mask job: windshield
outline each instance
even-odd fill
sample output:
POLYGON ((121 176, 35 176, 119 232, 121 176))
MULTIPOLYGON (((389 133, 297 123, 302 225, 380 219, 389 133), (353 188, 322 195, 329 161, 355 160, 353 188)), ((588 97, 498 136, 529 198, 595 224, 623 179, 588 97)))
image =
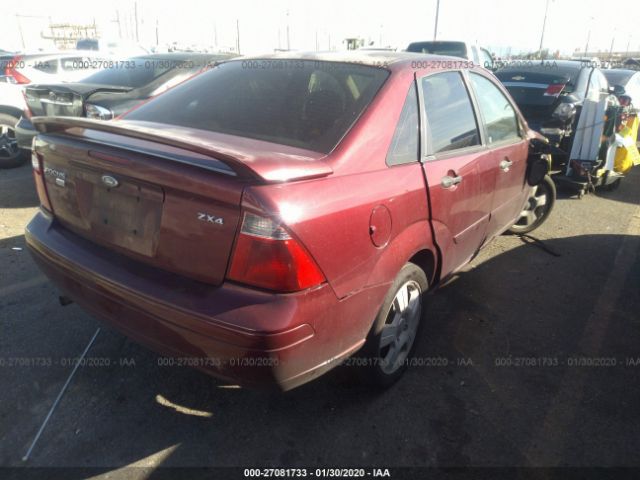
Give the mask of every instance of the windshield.
POLYGON ((342 63, 302 60, 244 60, 225 63, 202 74, 147 103, 127 115, 127 119, 160 122, 263 140, 328 153, 333 149, 375 96, 389 74, 387 70, 370 66, 342 63))

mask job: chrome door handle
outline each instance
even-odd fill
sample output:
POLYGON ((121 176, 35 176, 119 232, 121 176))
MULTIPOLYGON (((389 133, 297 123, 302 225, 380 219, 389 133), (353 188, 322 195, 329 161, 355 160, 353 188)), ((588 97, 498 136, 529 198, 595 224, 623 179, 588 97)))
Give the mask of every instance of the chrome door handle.
POLYGON ((441 180, 441 185, 445 188, 449 188, 462 182, 462 176, 457 176, 453 177, 449 176, 444 176, 441 180))
POLYGON ((514 163, 507 158, 506 158, 500 162, 500 167, 504 172, 508 171, 509 169, 513 164, 514 163))

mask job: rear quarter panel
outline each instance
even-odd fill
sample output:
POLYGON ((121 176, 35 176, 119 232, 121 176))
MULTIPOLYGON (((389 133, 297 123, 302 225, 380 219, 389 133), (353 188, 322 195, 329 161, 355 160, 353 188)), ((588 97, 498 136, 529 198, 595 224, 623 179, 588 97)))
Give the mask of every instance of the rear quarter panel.
POLYGON ((402 266, 418 251, 427 248, 433 251, 425 187, 420 164, 408 164, 403 166, 355 175, 328 178, 320 180, 263 187, 251 187, 245 194, 244 203, 281 217, 285 223, 310 252, 320 267, 338 297, 342 298, 370 286, 391 283, 402 266), (373 211, 379 206, 384 206, 389 212, 391 228, 385 243, 375 246, 370 233, 370 224, 373 211))
POLYGON ((243 202, 246 208, 257 208, 280 216, 291 230, 302 242, 317 262, 338 297, 342 298, 371 286, 391 283, 402 266, 418 251, 428 249, 436 256, 430 229, 427 194, 421 164, 417 162, 388 168, 385 162, 388 149, 409 88, 414 78, 413 71, 405 70, 392 74, 372 103, 337 148, 326 160, 336 173, 326 178, 275 185, 255 186, 245 190, 243 202), (370 230, 372 212, 381 205, 389 212, 390 228, 385 242, 372 242, 370 230))

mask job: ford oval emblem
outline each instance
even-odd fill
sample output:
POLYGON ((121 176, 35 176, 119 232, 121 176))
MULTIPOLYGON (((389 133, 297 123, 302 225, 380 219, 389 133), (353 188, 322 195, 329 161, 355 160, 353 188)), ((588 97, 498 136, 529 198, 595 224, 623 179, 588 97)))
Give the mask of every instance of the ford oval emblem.
POLYGON ((118 180, 115 178, 109 175, 103 175, 101 178, 103 184, 108 187, 110 188, 114 188, 118 186, 119 184, 118 180))

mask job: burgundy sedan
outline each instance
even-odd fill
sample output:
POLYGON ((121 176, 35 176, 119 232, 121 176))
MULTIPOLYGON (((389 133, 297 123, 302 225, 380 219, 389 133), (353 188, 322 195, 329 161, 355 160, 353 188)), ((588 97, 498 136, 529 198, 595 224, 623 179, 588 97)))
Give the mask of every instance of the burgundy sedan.
POLYGON ((393 383, 405 370, 423 319, 423 294, 466 264, 489 240, 507 230, 530 231, 546 220, 556 194, 544 177, 533 183, 527 180, 534 136, 509 96, 492 74, 458 59, 403 53, 371 52, 351 54, 316 54, 233 60, 220 64, 110 122, 60 117, 33 118, 39 133, 34 142, 33 167, 41 208, 26 230, 27 244, 38 265, 67 297, 132 338, 164 354, 186 358, 194 366, 226 380, 247 385, 272 385, 287 390, 313 379, 356 353, 366 377, 384 386, 393 383))

